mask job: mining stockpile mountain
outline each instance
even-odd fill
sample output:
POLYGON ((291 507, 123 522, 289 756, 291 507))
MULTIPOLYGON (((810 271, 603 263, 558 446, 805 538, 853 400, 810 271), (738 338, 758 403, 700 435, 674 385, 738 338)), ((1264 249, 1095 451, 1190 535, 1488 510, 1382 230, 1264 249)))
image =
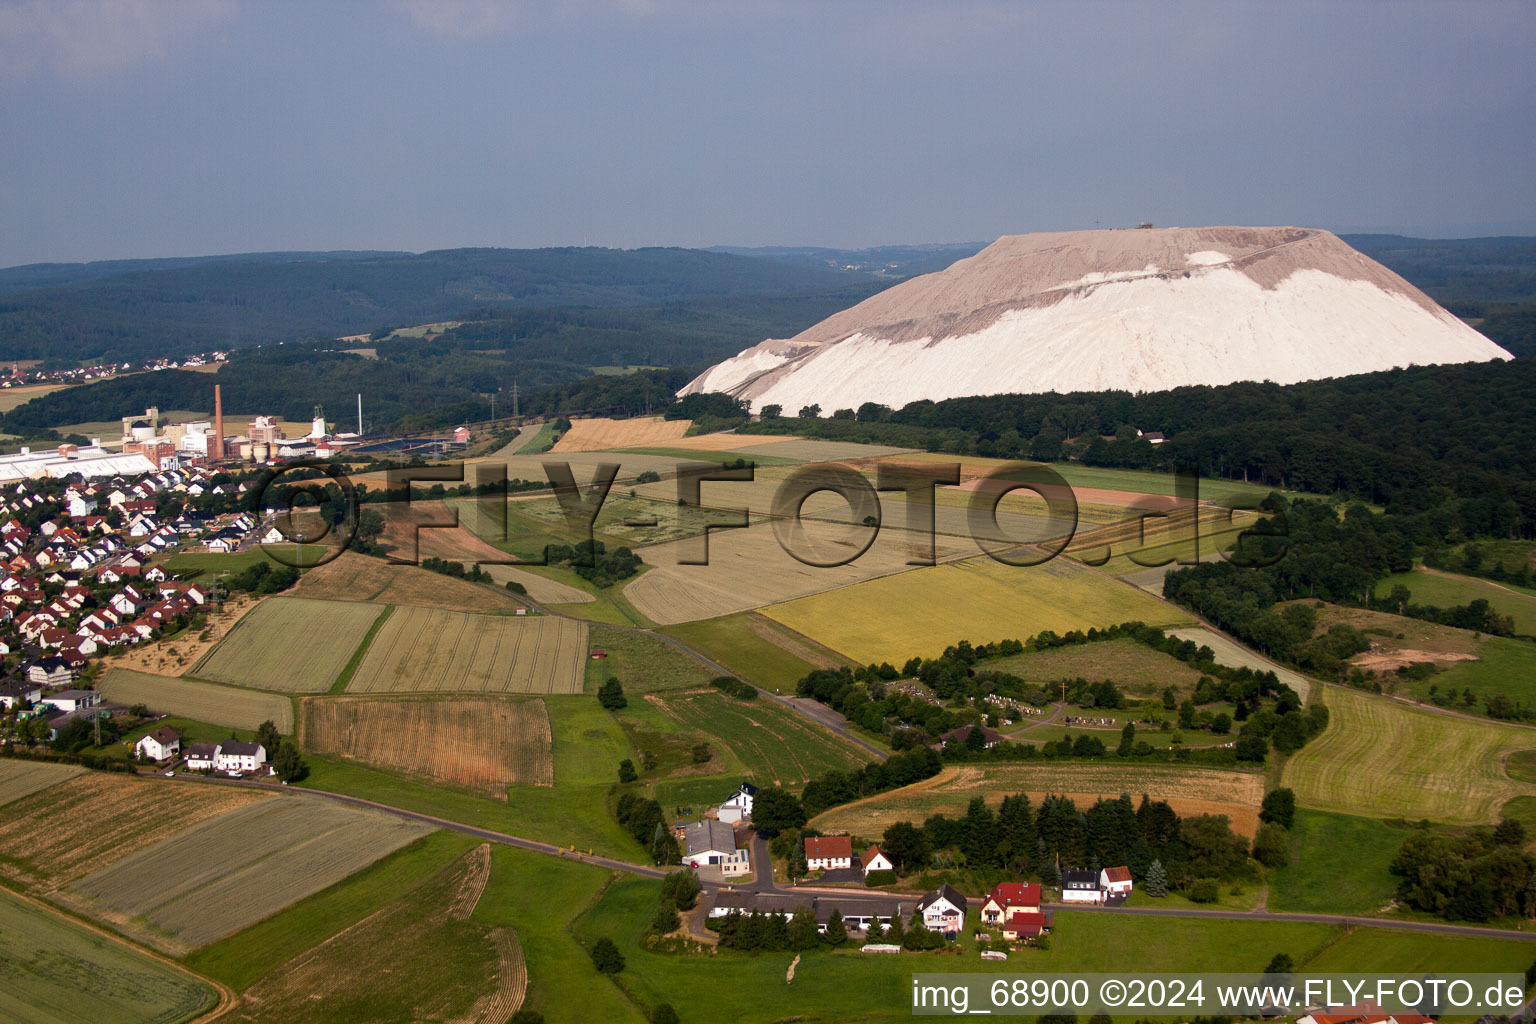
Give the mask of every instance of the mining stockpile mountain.
POLYGON ((906 280, 787 339, 763 341, 701 374, 679 393, 727 392, 748 400, 754 410, 776 403, 790 416, 806 405, 819 405, 824 413, 873 401, 896 408, 916 400, 1004 393, 1128 390, 1140 392, 1250 380, 1291 383, 1405 366, 1507 359, 1511 356, 1396 274, 1323 230, 1288 227, 1220 227, 1075 231, 1008 236, 942 271, 906 280))

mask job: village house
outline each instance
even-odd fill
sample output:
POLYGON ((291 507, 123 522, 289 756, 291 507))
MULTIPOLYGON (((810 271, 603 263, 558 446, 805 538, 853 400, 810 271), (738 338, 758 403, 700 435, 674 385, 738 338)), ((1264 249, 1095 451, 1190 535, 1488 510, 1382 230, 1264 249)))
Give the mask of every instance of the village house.
POLYGON ((180 735, 171 727, 161 727, 140 738, 135 746, 135 753, 140 759, 160 763, 178 755, 180 750, 180 735))
POLYGON ((1114 904, 1123 903, 1130 895, 1133 889, 1133 882, 1130 870, 1125 865, 1101 869, 1099 883, 1104 902, 1114 904))
POLYGON ((717 816, 721 821, 734 824, 751 818, 754 797, 757 791, 756 786, 744 781, 737 790, 717 809, 717 816))
POLYGON ((1061 893, 1062 901, 1066 903, 1097 903, 1102 902, 1098 875, 1089 870, 1077 869, 1068 869, 1062 872, 1061 893))
POLYGON ((12 680, 0 685, 0 706, 8 711, 13 710, 22 704, 35 704, 42 699, 42 687, 34 683, 17 680, 12 680))
POLYGON ((685 850, 683 864, 696 868, 718 868, 724 877, 737 877, 751 872, 749 850, 745 848, 738 849, 735 831, 727 824, 713 818, 691 823, 686 827, 684 839, 685 850))
POLYGON ((926 895, 917 905, 916 909, 921 913, 923 925, 930 930, 941 933, 948 939, 956 938, 964 926, 968 903, 967 899, 951 886, 947 884, 941 888, 926 895))
POLYGON ((214 759, 214 768, 218 771, 254 772, 267 760, 267 752, 261 744, 253 742, 228 741, 220 745, 214 759))
POLYGON ((188 745, 186 749, 186 766, 189 770, 198 771, 210 771, 214 769, 220 752, 220 744, 215 743, 195 742, 188 745))
POLYGON ((44 658, 27 665, 27 677, 31 682, 50 687, 67 685, 77 677, 75 670, 61 658, 44 658))
POLYGON ((847 836, 810 837, 804 840, 807 867, 810 871, 847 869, 852 867, 852 851, 851 838, 847 836))
POLYGON ((866 879, 873 871, 894 871, 894 865, 886 855, 876 846, 871 846, 860 859, 861 868, 866 879))
POLYGON ((871 924, 877 921, 883 927, 888 927, 894 918, 908 916, 910 905, 894 898, 842 897, 796 893, 762 893, 750 891, 722 890, 715 893, 706 914, 711 919, 725 918, 732 913, 749 915, 755 911, 764 914, 779 913, 790 917, 800 906, 811 909, 816 919, 819 932, 823 932, 834 911, 840 912, 846 929, 851 932, 867 932, 871 924))
POLYGON ((973 730, 980 730, 983 737, 983 749, 990 749, 1005 740, 1004 736, 996 731, 983 726, 971 725, 965 725, 941 734, 940 739, 941 744, 945 749, 954 746, 965 746, 973 730))
POLYGON ((1050 916, 1041 911, 1042 887, 1037 883, 999 883, 981 906, 981 920, 984 927, 998 929, 1006 940, 1032 940, 1050 927, 1050 916))

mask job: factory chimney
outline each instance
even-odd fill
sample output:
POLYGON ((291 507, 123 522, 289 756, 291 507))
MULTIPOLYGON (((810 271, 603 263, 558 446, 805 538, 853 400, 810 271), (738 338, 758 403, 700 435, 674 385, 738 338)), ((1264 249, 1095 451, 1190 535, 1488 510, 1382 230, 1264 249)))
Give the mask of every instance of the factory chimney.
POLYGON ((221 387, 216 383, 215 388, 215 411, 214 434, 209 450, 209 460, 213 462, 222 461, 225 457, 224 426, 222 407, 221 387))

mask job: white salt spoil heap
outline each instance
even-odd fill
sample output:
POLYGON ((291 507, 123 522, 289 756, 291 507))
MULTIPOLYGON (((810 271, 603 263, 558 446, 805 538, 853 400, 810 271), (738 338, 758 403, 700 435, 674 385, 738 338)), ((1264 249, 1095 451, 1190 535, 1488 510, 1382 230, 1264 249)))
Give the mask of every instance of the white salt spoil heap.
POLYGON ((888 289, 786 340, 767 340, 707 370, 680 392, 723 391, 748 399, 754 409, 777 403, 791 416, 805 405, 820 404, 824 413, 873 401, 897 408, 914 400, 1016 392, 1127 390, 1146 391, 1256 379, 1290 383, 1405 366, 1505 359, 1510 355, 1392 272, 1325 231, 1290 227, 1210 227, 1040 233, 1003 237, 977 255, 888 289))

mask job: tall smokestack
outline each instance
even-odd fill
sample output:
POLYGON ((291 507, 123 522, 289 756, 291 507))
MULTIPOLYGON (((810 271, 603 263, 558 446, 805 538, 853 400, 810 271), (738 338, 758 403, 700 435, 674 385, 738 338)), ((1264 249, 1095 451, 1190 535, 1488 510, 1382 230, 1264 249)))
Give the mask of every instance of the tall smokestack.
POLYGON ((214 435, 210 449, 210 461, 220 461, 225 458, 224 435, 224 425, 222 408, 221 385, 215 384, 215 414, 214 435))
POLYGON ((358 435, 362 435, 363 431, 363 420, 361 396, 358 392, 357 399, 358 435))

